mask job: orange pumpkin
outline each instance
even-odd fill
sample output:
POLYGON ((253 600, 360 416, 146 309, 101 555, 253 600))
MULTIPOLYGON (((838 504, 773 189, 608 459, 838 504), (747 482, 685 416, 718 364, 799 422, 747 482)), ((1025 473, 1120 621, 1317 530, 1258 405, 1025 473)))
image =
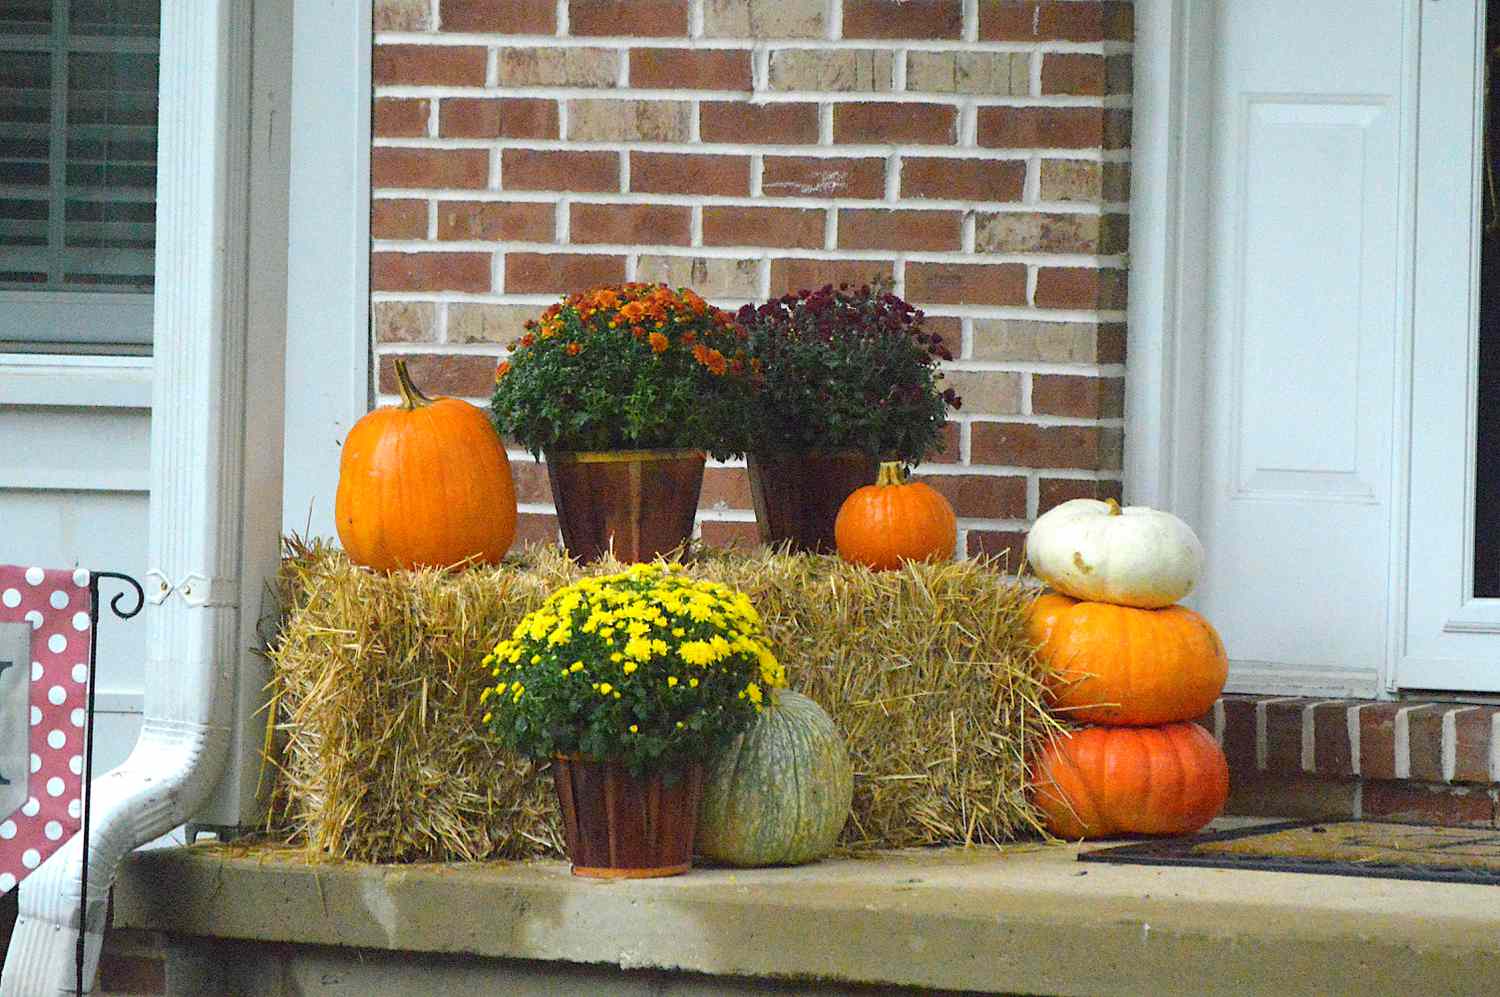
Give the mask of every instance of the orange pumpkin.
POLYGON ((835 539, 838 552, 845 560, 866 565, 876 570, 895 569, 903 559, 922 560, 945 560, 952 557, 956 547, 956 518, 952 507, 942 495, 924 483, 908 481, 903 466, 897 462, 882 462, 879 469, 876 483, 856 489, 841 505, 835 521, 835 539))
POLYGON ((507 455, 499 435, 484 412, 463 400, 445 397, 430 400, 413 385, 403 359, 395 363, 402 404, 378 408, 362 417, 348 433, 342 451, 335 512, 338 536, 352 562, 382 571, 423 565, 445 567, 473 558, 483 563, 498 563, 510 546, 516 529, 517 506, 507 455))
POLYGON ((1224 647, 1214 628, 1200 615, 1180 605, 1151 610, 1094 602, 1081 602, 1053 592, 1040 596, 1029 611, 1029 636, 1050 671, 1047 682, 1052 707, 1074 721, 1128 725, 1150 725, 1195 719, 1207 714, 1222 691, 1229 669, 1224 647))
POLYGON ((1229 793, 1228 763, 1211 735, 1195 723, 1177 723, 1154 727, 1088 727, 1049 744, 1034 765, 1033 798, 1052 834, 1068 839, 1093 838, 1122 834, 1181 835, 1197 831, 1220 813, 1229 793))

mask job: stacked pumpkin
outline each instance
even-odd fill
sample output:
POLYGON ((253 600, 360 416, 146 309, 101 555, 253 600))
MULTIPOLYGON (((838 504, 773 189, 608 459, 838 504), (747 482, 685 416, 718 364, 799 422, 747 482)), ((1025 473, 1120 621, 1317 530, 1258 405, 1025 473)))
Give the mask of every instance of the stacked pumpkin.
POLYGON ((1078 499, 1065 502, 1038 518, 1027 539, 1027 557, 1033 572, 1052 588, 1034 603, 1029 621, 1030 636, 1049 669, 1048 688, 1051 705, 1063 719, 1091 724, 1047 746, 1034 765, 1034 799, 1053 834, 1071 839, 1122 834, 1186 835, 1201 828, 1220 813, 1228 794, 1228 764, 1214 739, 1192 720, 1207 714, 1222 691, 1227 674, 1227 657, 1216 631, 1201 615, 1176 603, 1191 591, 1202 570, 1203 550, 1192 530, 1174 515, 1142 507, 1121 508, 1116 502, 1078 499))

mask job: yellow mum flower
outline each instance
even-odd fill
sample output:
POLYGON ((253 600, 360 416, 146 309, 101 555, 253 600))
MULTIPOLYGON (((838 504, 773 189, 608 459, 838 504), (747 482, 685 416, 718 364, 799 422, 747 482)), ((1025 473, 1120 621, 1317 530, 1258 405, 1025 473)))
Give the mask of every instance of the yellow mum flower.
POLYGON ((577 673, 576 672, 583 670, 584 666, 582 660, 575 661, 569 668, 569 671, 577 673))
POLYGON ((599 683, 597 687, 598 691, 603 695, 608 695, 613 691, 613 687, 609 682, 599 683))
POLYGON ((693 665, 705 665, 714 660, 714 653, 710 644, 704 641, 695 640, 685 642, 679 646, 678 653, 682 660, 693 665))
POLYGON ((689 684, 690 688, 697 688, 699 685, 699 679, 695 677, 689 679, 689 684))
POLYGON ((615 652, 610 655, 610 661, 617 663, 623 660, 623 655, 619 652, 615 652))
POLYGON ((633 637, 625 646, 625 655, 639 661, 649 660, 652 652, 651 642, 641 637, 633 637))
POLYGON ((638 670, 638 665, 633 661, 631 662, 626 662, 623 667, 624 674, 629 675, 638 670))
POLYGON ((630 733, 638 733, 638 725, 632 724, 629 728, 630 733))
POLYGON ((676 676, 668 676, 666 682, 669 687, 674 687, 680 683, 676 676))

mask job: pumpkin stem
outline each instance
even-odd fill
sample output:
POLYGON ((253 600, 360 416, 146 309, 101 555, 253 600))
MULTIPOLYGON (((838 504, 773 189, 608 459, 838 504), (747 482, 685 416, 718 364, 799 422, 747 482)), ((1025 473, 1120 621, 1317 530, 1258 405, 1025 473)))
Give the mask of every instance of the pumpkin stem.
POLYGON ((1107 514, 1111 516, 1118 516, 1122 514, 1120 505, 1113 497, 1105 499, 1109 509, 1107 514))
POLYGON ((906 483, 908 476, 903 463, 895 461, 880 462, 876 485, 901 485, 906 483))
POLYGON ((396 358, 394 364, 398 382, 398 388, 402 397, 402 406, 405 410, 410 411, 432 404, 432 400, 423 394, 413 383, 410 377, 405 360, 401 358, 396 358))

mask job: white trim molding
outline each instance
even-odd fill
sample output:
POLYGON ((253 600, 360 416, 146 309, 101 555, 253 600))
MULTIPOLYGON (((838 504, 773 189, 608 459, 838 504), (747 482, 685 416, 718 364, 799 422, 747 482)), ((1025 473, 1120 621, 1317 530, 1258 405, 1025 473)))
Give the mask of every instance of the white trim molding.
POLYGON ((343 436, 372 405, 369 266, 370 230, 371 65, 373 36, 372 0, 296 0, 296 33, 291 46, 294 86, 290 111, 292 128, 287 349, 285 490, 281 506, 285 528, 303 535, 332 536, 334 531, 333 503, 343 436))

